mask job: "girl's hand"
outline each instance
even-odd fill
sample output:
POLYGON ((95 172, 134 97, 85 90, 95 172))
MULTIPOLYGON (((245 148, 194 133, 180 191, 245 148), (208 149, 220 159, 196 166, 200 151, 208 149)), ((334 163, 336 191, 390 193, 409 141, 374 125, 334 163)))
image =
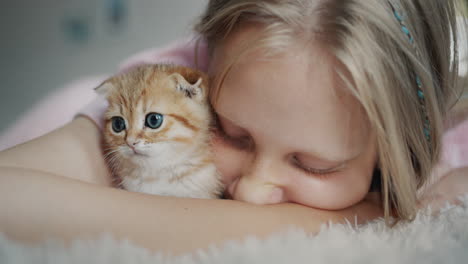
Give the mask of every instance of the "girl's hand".
POLYGON ((465 194, 468 194, 468 167, 464 167, 450 171, 445 175, 437 182, 428 188, 424 193, 421 198, 419 202, 419 208, 427 208, 429 205, 434 213, 438 213, 447 203, 455 205, 461 204, 459 197, 465 194))

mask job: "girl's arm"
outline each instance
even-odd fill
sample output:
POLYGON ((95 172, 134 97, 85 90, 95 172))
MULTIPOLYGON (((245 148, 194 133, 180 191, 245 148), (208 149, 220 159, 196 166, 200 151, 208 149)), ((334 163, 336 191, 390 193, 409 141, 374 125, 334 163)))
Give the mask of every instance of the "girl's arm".
POLYGON ((84 117, 78 117, 70 123, 46 135, 4 151, 0 152, 0 167, 12 167, 36 170, 48 173, 62 176, 100 185, 110 186, 111 182, 111 178, 106 166, 100 147, 100 142, 101 138, 99 130, 93 122, 84 117))
POLYGON ((230 200, 215 200, 189 199, 146 195, 82 182, 34 170, 4 167, 0 169, 0 232, 4 232, 9 238, 29 243, 36 243, 52 237, 62 239, 66 242, 79 238, 84 239, 94 239, 105 233, 111 233, 117 239, 128 239, 140 246, 156 251, 172 254, 181 254, 230 240, 239 240, 251 234, 263 238, 273 233, 287 230, 291 227, 298 227, 312 233, 317 232, 321 225, 328 222, 343 222, 346 217, 351 223, 360 222, 380 216, 380 209, 365 201, 351 208, 340 211, 321 211, 294 204, 283 204, 267 206, 258 206, 230 200), (354 218, 358 213, 360 218, 354 218))
POLYGON ((468 194, 468 167, 465 167, 456 169, 450 171, 434 184, 427 190, 425 192, 421 198, 419 204, 420 208, 425 208, 430 206, 432 210, 435 214, 439 213, 441 209, 445 207, 448 203, 454 205, 459 205, 463 202, 459 199, 468 194))
POLYGON ((43 137, 0 153, 0 215, 0 232, 6 233, 8 237, 25 242, 38 242, 50 237, 61 238, 67 241, 78 238, 96 238, 103 233, 112 233, 116 238, 129 239, 139 245, 155 251, 177 254, 235 239, 240 239, 248 235, 263 237, 276 232, 286 230, 292 226, 302 228, 309 232, 317 232, 321 225, 329 221, 342 222, 346 219, 354 223, 356 214, 358 223, 381 216, 381 209, 370 202, 365 201, 353 207, 340 211, 324 211, 293 204, 285 204, 266 206, 259 206, 228 200, 205 200, 155 196, 129 192, 108 187, 110 179, 99 148, 100 133, 93 123, 85 118, 79 118, 70 124, 43 137))

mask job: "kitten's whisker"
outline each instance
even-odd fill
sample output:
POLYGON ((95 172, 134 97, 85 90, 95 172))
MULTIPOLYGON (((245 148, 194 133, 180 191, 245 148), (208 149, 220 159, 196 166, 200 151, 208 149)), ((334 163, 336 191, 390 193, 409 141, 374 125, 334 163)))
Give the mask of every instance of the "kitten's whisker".
POLYGON ((112 148, 108 148, 110 149, 103 150, 103 153, 104 155, 108 155, 110 153, 114 153, 116 150, 112 148))
POLYGON ((107 163, 111 173, 115 180, 116 176, 116 170, 117 172, 120 168, 120 164, 121 165, 118 159, 118 155, 112 155, 114 154, 118 151, 116 150, 107 154, 106 161, 107 163))
POLYGON ((117 155, 113 155, 113 153, 110 153, 104 156, 104 160, 107 162, 110 162, 108 161, 117 155))
POLYGON ((103 146, 101 147, 103 152, 104 153, 109 152, 107 151, 112 150, 116 149, 115 146, 109 145, 107 146, 103 146))
POLYGON ((113 172, 120 167, 121 164, 120 163, 117 156, 112 156, 109 160, 109 164, 110 168, 113 172))

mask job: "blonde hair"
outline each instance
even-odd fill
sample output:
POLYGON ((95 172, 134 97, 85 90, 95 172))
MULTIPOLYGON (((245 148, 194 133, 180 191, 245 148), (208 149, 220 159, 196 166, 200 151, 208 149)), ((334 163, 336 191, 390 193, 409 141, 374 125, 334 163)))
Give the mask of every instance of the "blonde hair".
POLYGON ((414 40, 413 45, 402 31, 401 25, 396 18, 388 1, 380 0, 218 0, 210 0, 207 9, 195 29, 207 40, 211 51, 230 34, 243 23, 263 24, 264 34, 260 42, 274 48, 287 46, 292 40, 316 41, 328 49, 342 67, 337 67, 336 73, 362 106, 376 135, 378 150, 378 167, 381 171, 383 207, 386 219, 394 212, 400 219, 413 219, 417 202, 416 191, 427 181, 434 163, 438 160, 442 130, 442 121, 463 90, 458 84, 458 46, 456 16, 457 0, 411 0, 391 1, 401 9, 407 26, 414 40), (421 79, 425 98, 424 105, 420 103, 417 92, 416 75, 421 79), (430 125, 430 141, 424 135, 424 124, 426 117, 430 125))

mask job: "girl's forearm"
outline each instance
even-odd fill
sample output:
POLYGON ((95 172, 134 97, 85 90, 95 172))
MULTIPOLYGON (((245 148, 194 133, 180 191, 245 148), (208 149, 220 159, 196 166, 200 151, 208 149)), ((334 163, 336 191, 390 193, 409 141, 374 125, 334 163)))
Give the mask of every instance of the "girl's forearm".
POLYGON ((242 237, 243 233, 238 232, 241 225, 244 232, 260 235, 264 235, 269 231, 279 229, 277 217, 265 217, 266 212, 250 210, 241 204, 234 201, 181 199, 150 196, 76 182, 68 179, 38 172, 4 168, 1 171, 0 192, 1 230, 13 239, 33 243, 41 241, 49 237, 60 238, 68 241, 78 238, 95 238, 104 233, 110 233, 117 238, 126 238, 141 246, 157 251, 169 253, 177 253, 189 251, 228 239, 237 239, 242 237), (266 222, 259 222, 259 215, 266 222))
POLYGON ((63 127, 58 129, 38 138, 4 151, 0 152, 0 166, 4 166, 37 170, 100 185, 111 185, 111 178, 104 161, 100 147, 100 142, 101 138, 99 129, 89 120, 83 117, 79 117, 63 127))
POLYGON ((187 199, 146 195, 93 185, 37 171, 2 167, 0 173, 0 232, 5 232, 10 238, 24 242, 35 243, 51 237, 62 239, 66 242, 79 238, 90 239, 96 238, 105 233, 110 233, 118 239, 128 239, 141 246, 157 251, 173 254, 183 253, 225 241, 241 239, 249 234, 264 237, 272 233, 285 230, 292 226, 302 228, 310 232, 317 232, 321 225, 327 221, 340 222, 347 218, 354 222, 355 211, 359 211, 363 221, 380 216, 380 210, 371 204, 363 203, 347 210, 336 212, 322 211, 291 204, 268 206, 258 206, 227 200, 211 200, 187 199))

